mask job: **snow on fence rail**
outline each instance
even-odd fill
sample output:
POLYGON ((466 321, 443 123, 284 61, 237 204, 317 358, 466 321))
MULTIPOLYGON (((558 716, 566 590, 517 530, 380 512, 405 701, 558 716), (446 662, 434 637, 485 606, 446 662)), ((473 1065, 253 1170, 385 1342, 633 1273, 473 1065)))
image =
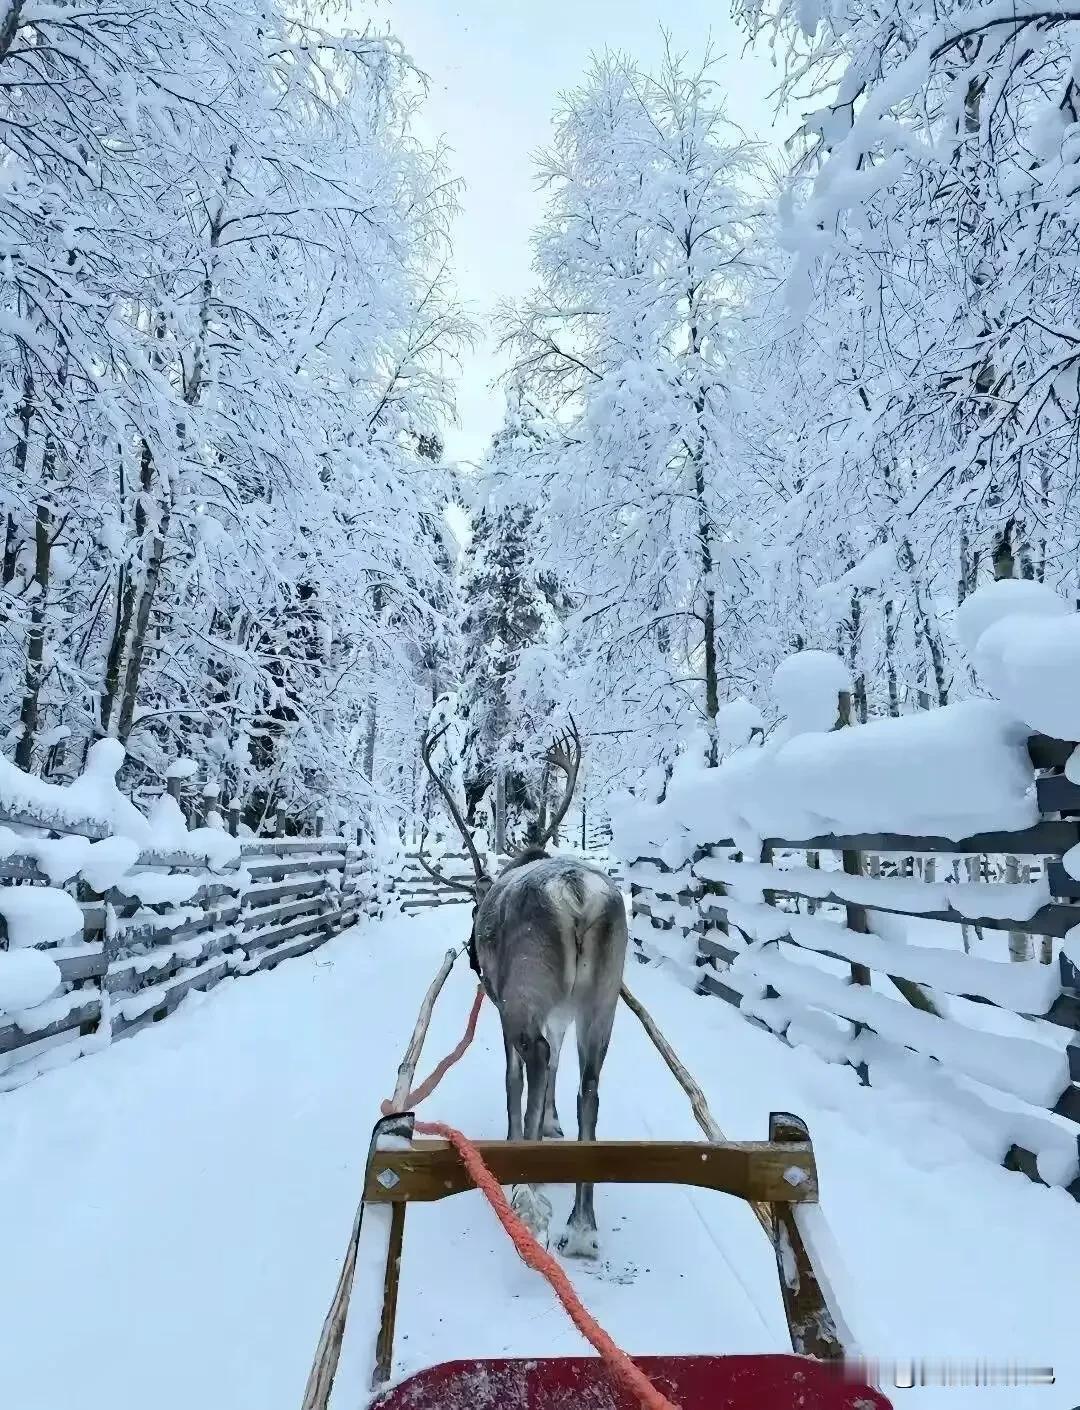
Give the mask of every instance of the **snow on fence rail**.
POLYGON ((614 831, 631 890, 631 933, 639 959, 673 963, 692 975, 700 993, 716 995, 788 1044, 855 1068, 864 1083, 901 1080, 948 1109, 957 1129, 976 1147, 1035 1181, 1080 1190, 1080 747, 1037 732, 1052 701, 1055 723, 1072 718, 1071 734, 1080 739, 1080 617, 1055 615, 1054 632, 1038 633, 1015 603, 1037 584, 1001 583, 970 598, 968 646, 975 662, 996 662, 994 686, 1004 703, 976 699, 922 714, 850 727, 850 696, 839 659, 806 651, 780 667, 788 717, 770 740, 753 742, 762 731, 743 701, 730 708, 728 754, 714 770, 681 759, 659 804, 626 799, 614 831), (1023 670, 1003 671, 1014 649, 1022 654, 1023 670), (1043 638, 1052 648, 1041 657, 1030 644, 1043 638), (801 673, 805 691, 790 688, 801 673))
POLYGON ((173 795, 161 796, 146 817, 121 794, 114 779, 124 754, 113 741, 102 741, 92 751, 85 774, 72 785, 57 788, 0 763, 0 1088, 15 1086, 44 1070, 167 1017, 190 991, 207 991, 227 976, 251 974, 316 948, 360 917, 379 887, 359 836, 237 839, 219 825, 189 827, 173 795))

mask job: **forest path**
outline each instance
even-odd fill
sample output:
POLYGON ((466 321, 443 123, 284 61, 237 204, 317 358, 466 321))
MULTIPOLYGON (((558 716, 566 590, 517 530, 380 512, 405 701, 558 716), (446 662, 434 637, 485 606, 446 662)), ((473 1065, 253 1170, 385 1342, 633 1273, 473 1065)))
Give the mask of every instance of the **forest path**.
MULTIPOLYGON (((197 998, 163 1024, 0 1097, 0 1404, 32 1410, 297 1410, 353 1217, 371 1128, 441 954, 466 936, 468 910, 449 905, 414 920, 396 914, 342 935, 317 952, 197 998)), ((851 1279, 847 1315, 865 1350, 874 1354, 1057 1363, 1058 1387, 1009 1390, 1009 1407, 1071 1408, 1080 1368, 1062 1248, 1076 1246, 1080 1212, 1064 1193, 1038 1188, 976 1156, 915 1098, 897 1089, 860 1089, 855 1074, 785 1047, 717 1001, 698 998, 659 969, 631 966, 630 981, 706 1091, 716 1119, 731 1138, 765 1138, 769 1110, 792 1110, 808 1120, 818 1158, 823 1203, 851 1279)), ((630 1352, 783 1351, 788 1346, 772 1251, 752 1214, 737 1201, 679 1188, 611 1187, 597 1191, 602 1261, 566 1264, 588 1308, 630 1352)), ((544 1283, 521 1264, 478 1194, 411 1210, 403 1259, 396 1374, 451 1357, 580 1353, 583 1347, 544 1283)), ((700 1138, 687 1102, 630 1013, 621 1009, 601 1085, 600 1134, 615 1138, 700 1138)), ((423 1109, 479 1138, 504 1136, 501 1039, 495 1013, 485 1004, 475 1044, 423 1109)), ((457 965, 438 1003, 419 1072, 423 1073, 460 1038, 475 982, 466 965, 457 965)), ((985 1406, 983 1390, 896 1391, 904 1405, 985 1406)), ((571 1037, 560 1077, 560 1110, 572 1129, 576 1074, 571 1037)), ((340 1383, 334 1405, 360 1410, 365 1387, 340 1383)), ((572 1192, 553 1190, 554 1232, 567 1214, 572 1192)))

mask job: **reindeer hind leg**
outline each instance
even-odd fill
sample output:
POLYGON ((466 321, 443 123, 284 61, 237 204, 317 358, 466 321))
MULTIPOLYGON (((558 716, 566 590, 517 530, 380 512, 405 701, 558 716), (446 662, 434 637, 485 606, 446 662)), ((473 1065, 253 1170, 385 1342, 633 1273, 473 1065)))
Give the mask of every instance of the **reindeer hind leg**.
MULTIPOLYGON (((599 1077, 609 1044, 614 1015, 613 1010, 583 1021, 579 1019, 578 1034, 580 1081, 578 1100, 578 1141, 595 1141, 599 1102, 598 1093, 599 1077)), ((575 1200, 566 1228, 558 1242, 559 1250, 570 1257, 597 1258, 599 1249, 594 1203, 594 1187, 590 1182, 577 1185, 575 1200)))
POLYGON ((508 1124, 507 1141, 521 1140, 523 1135, 522 1114, 523 1080, 523 1062, 520 1054, 508 1034, 504 1032, 504 1041, 506 1060, 506 1089, 508 1124))
MULTIPOLYGON (((537 1141, 541 1139, 550 1064, 551 1049, 543 1032, 527 1032, 518 1035, 514 1044, 520 1062, 524 1064, 527 1083, 527 1093, 523 1135, 525 1141, 537 1141)), ((548 1227, 552 1211, 550 1202, 538 1187, 518 1184, 514 1189, 511 1205, 523 1222, 542 1243, 546 1244, 548 1227)))
POLYGON ((550 1053, 547 1087, 542 1129, 543 1139, 562 1139, 564 1134, 557 1112, 556 1099, 557 1077, 560 1055, 569 1021, 569 1016, 559 1015, 549 1019, 545 1035, 548 1042, 550 1053))

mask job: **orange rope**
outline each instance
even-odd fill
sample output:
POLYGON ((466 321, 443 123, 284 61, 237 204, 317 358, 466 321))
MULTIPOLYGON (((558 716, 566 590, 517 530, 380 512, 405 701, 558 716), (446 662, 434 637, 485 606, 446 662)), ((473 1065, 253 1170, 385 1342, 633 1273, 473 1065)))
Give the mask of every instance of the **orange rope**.
MULTIPOLYGON (((455 1049, 440 1062, 424 1082, 405 1098, 401 1110, 411 1111, 431 1094, 439 1084, 446 1073, 465 1053, 474 1039, 478 1018, 485 992, 482 985, 478 985, 465 1033, 455 1049)), ((396 1114, 397 1110, 391 1101, 384 1100, 381 1105, 381 1112, 384 1117, 396 1114)))
POLYGON ((485 1196, 525 1264, 545 1277, 575 1326, 601 1357, 615 1380, 638 1399, 643 1410, 679 1410, 676 1406, 657 1390, 634 1363, 599 1325, 580 1301, 564 1271, 554 1258, 543 1248, 513 1211, 502 1189, 471 1142, 458 1130, 442 1123, 416 1121, 415 1130, 420 1134, 440 1137, 453 1145, 475 1185, 485 1196))

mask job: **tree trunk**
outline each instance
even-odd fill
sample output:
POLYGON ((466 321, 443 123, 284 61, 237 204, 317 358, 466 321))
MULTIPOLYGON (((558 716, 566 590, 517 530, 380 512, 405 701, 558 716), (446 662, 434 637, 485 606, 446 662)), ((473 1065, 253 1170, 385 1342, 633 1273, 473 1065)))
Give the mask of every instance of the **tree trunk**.
MULTIPOLYGON (((106 663, 105 682, 100 705, 100 722, 103 732, 109 733, 114 710, 120 693, 122 672, 129 652, 131 631, 138 591, 138 578, 129 564, 122 564, 117 579, 116 615, 106 663)), ((136 497, 135 516, 135 529, 140 555, 147 553, 147 546, 143 541, 147 524, 147 506, 152 487, 153 469, 152 455, 148 443, 143 440, 140 458, 140 494, 136 497)), ((121 467, 121 504, 126 496, 121 467)))
POLYGON ((1012 521, 1010 520, 1003 528, 996 542, 993 557, 994 579, 998 581, 1005 579, 1012 579, 1015 575, 1015 560, 1012 543, 1012 521))
POLYGON ((374 773, 377 731, 377 695, 371 691, 368 698, 364 748, 363 773, 370 786, 374 789, 374 773))
MULTIPOLYGON (((115 674, 111 699, 107 679, 103 710, 107 707, 110 724, 115 704, 115 692, 122 670, 123 684, 116 735, 125 742, 134 720, 150 617, 160 580, 171 520, 174 488, 159 476, 162 496, 158 521, 145 556, 145 567, 139 584, 130 584, 137 606, 133 602, 119 606, 116 639, 117 659, 109 659, 115 674)), ((237 151, 236 143, 230 146, 223 171, 220 200, 209 226, 208 252, 201 284, 198 331, 192 356, 191 370, 183 385, 183 399, 188 408, 199 404, 209 365, 208 354, 215 272, 223 222, 225 198, 233 173, 237 151)), ((152 450, 145 440, 141 452, 140 485, 144 502, 148 497, 154 471, 152 450)), ((177 427, 177 445, 182 458, 190 432, 183 420, 177 427)), ((159 345, 165 336, 164 319, 158 314, 155 329, 159 345)), ((141 531, 137 505, 136 533, 141 531)))
POLYGON ((857 717, 861 723, 866 723, 868 716, 868 706, 865 673, 857 670, 862 626, 862 606, 858 590, 852 590, 849 637, 850 646, 849 665, 853 681, 854 691, 854 704, 857 717))
MULTIPOLYGON (((367 716, 365 732, 363 773, 373 791, 378 721, 378 704, 376 691, 371 690, 368 697, 367 716)), ((376 623, 384 609, 384 590, 382 584, 376 584, 373 589, 372 608, 376 623)), ((373 648, 370 654, 370 666, 374 677, 376 664, 373 648)))
POLYGON ((0 61, 7 57, 17 36, 22 19, 24 7, 24 0, 8 0, 8 8, 0 27, 0 61))
POLYGON ((931 624, 922 604, 921 594, 917 593, 915 601, 916 613, 920 631, 930 655, 935 683, 938 705, 943 706, 948 705, 948 686, 945 674, 944 653, 940 639, 931 624))
MULTIPOLYGON (((39 720, 41 690, 45 674, 46 619, 50 573, 52 515, 47 504, 39 500, 35 523, 35 561, 34 580, 35 592, 27 641, 23 697, 20 710, 20 733, 15 752, 15 766, 30 771, 39 720)), ((51 441, 46 447, 42 475, 43 481, 47 484, 54 453, 51 441)))
MULTIPOLYGON (((901 561, 911 581, 917 640, 921 636, 929 654, 935 682, 938 705, 943 706, 948 703, 948 684, 945 672, 944 652, 940 638, 931 623, 923 601, 921 587, 915 571, 916 567, 914 554, 909 541, 905 537, 901 544, 901 561)), ((920 692, 920 705, 926 709, 929 704, 924 692, 920 692)))
POLYGON ((14 578, 18 552, 19 540, 17 521, 10 512, 7 516, 2 568, 2 583, 6 588, 14 578))
MULTIPOLYGON (((13 458, 13 482, 17 485, 25 484, 31 429, 33 418, 33 381, 28 373, 24 376, 23 397, 19 411, 19 431, 13 458)), ((2 583, 5 588, 14 580, 22 537, 18 523, 10 512, 7 517, 2 568, 2 583)))
POLYGON ((898 682, 896 664, 896 624, 895 609, 892 600, 887 599, 884 606, 885 624, 885 655, 888 697, 888 713, 890 717, 896 717, 900 714, 899 707, 898 682))
POLYGON ((505 768, 501 765, 497 768, 495 780, 494 811, 494 840, 496 853, 501 857, 506 855, 507 849, 506 806, 507 808, 505 768))
POLYGON ((705 695, 705 710, 710 741, 709 746, 708 767, 716 767, 718 763, 718 747, 715 723, 719 708, 718 672, 716 646, 716 609, 715 590, 712 583, 713 565, 710 528, 705 497, 705 482, 703 462, 703 448, 699 448, 694 465, 695 485, 698 507, 699 558, 704 586, 702 621, 704 644, 705 695))
POLYGON ((551 785, 551 769, 549 764, 545 762, 541 782, 538 808, 534 824, 526 834, 530 842, 538 843, 546 830, 550 802, 549 797, 551 785))
POLYGON ((1039 955, 1040 964, 1049 965, 1053 963, 1054 951, 1053 938, 1049 936, 1040 936, 1039 955))
POLYGON ((171 496, 163 500, 157 526, 153 533, 133 627, 131 633, 131 644, 127 659, 117 733, 117 737, 123 742, 127 739, 134 721, 142 664, 151 612, 160 579, 171 515, 171 496))
MULTIPOLYGON (((1010 931, 1008 938, 1008 949, 1010 961, 1020 962, 1033 958, 1033 945, 1031 936, 1021 931, 1010 931)), ((1017 857, 1006 857, 1005 878, 1007 884, 1016 884, 1029 879, 1029 870, 1025 865, 1022 869, 1017 857)))

